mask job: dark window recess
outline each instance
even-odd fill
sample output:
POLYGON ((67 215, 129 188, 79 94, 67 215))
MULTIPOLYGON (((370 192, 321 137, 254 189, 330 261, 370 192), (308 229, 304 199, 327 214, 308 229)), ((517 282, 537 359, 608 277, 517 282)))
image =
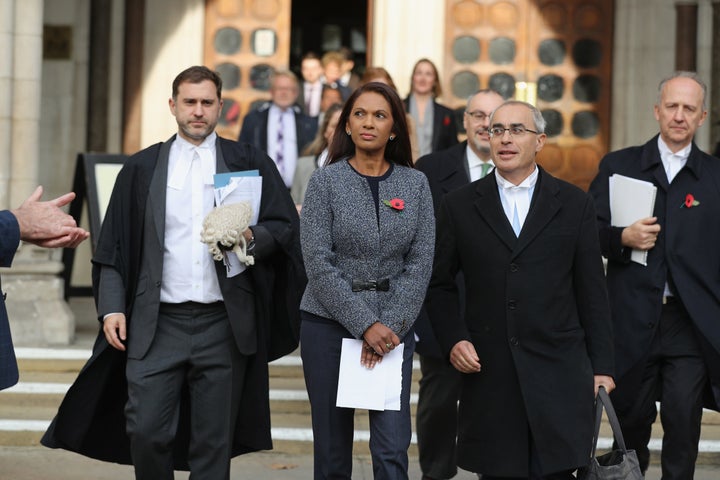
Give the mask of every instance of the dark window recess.
POLYGON ((240 87, 241 72, 240 68, 236 65, 231 63, 223 63, 216 66, 216 70, 222 79, 223 87, 226 90, 231 90, 240 87))
POLYGON ((538 97, 542 100, 548 102, 553 102, 561 99, 564 93, 564 81, 562 77, 553 74, 542 75, 538 80, 538 97))
POLYGON ((452 77, 451 86, 453 94, 457 97, 462 98, 466 98, 478 90, 480 86, 479 79, 475 73, 468 71, 462 71, 457 73, 452 77))
POLYGON ((470 36, 461 36, 454 39, 452 50, 453 56, 455 60, 461 63, 474 63, 478 61, 480 57, 481 49, 480 43, 477 38, 470 36))
POLYGON ((574 63, 579 67, 584 68, 593 68, 599 66, 602 58, 602 47, 598 41, 591 39, 579 39, 574 45, 572 55, 574 63))
POLYGON ((580 138, 590 138, 594 136, 599 132, 600 123, 596 112, 590 111, 581 111, 574 114, 572 121, 572 130, 574 135, 580 138))
POLYGON ((514 96, 515 92, 515 80, 513 76, 507 73, 494 73, 489 79, 488 88, 495 90, 503 96, 503 98, 508 99, 514 96))
POLYGON ((490 41, 489 48, 489 55, 492 63, 499 65, 509 64, 514 62, 516 52, 515 41, 506 37, 498 37, 490 41))
POLYGON ((601 82, 599 77, 595 75, 580 75, 575 80, 573 84, 573 96, 577 101, 589 103, 597 102, 599 100, 601 87, 601 82))
POLYGON ((546 39, 541 42, 538 47, 538 56, 541 63, 547 66, 555 66, 563 63, 566 55, 566 49, 564 41, 557 39, 546 39))
POLYGON ((263 91, 269 91, 270 87, 270 77, 273 71, 273 66, 266 64, 259 64, 252 67, 250 73, 250 83, 252 88, 263 91))
POLYGON ((548 137, 555 137, 561 134, 564 124, 562 114, 558 110, 552 109, 546 109, 541 112, 543 116, 547 123, 546 124, 545 132, 548 137))
POLYGON ((226 27, 218 30, 215 35, 214 40, 214 47, 217 53, 225 55, 232 55, 238 52, 242 45, 242 35, 238 29, 230 27, 226 27))

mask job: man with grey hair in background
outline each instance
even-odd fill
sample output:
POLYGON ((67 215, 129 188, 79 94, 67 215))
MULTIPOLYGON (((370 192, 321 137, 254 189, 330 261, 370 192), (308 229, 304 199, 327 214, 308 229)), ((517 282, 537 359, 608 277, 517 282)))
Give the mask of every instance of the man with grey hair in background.
MULTIPOLYGON (((419 461, 424 480, 438 480, 453 478, 457 472, 456 460, 457 406, 461 385, 461 375, 442 354, 426 313, 423 309, 415 325, 415 331, 418 338, 415 351, 419 354, 422 377, 420 381, 416 419, 416 427, 419 461)), ((468 98, 462 124, 467 134, 467 140, 444 150, 426 155, 417 160, 416 168, 427 175, 436 212, 438 209, 445 194, 486 176, 493 168, 490 148, 489 121, 491 113, 505 101, 497 91, 484 89, 476 92, 468 98)), ((457 278, 459 290, 463 291, 462 275, 457 278)))
POLYGON ((706 86, 694 72, 676 72, 660 82, 654 113, 660 132, 645 144, 610 153, 601 160, 598 174, 589 188, 595 201, 602 253, 608 259, 607 282, 612 314, 617 372, 617 389, 612 396, 628 448, 636 450, 643 472, 648 468, 651 429, 657 415, 656 401, 660 401, 663 432, 662 479, 693 479, 700 435, 703 406, 717 410, 720 403, 720 253, 720 162, 698 149, 692 138, 706 118, 706 86), (657 188, 653 214, 628 225, 614 227, 610 211, 609 177, 619 175, 648 182, 657 188), (647 252, 647 266, 631 261, 632 249, 647 252))

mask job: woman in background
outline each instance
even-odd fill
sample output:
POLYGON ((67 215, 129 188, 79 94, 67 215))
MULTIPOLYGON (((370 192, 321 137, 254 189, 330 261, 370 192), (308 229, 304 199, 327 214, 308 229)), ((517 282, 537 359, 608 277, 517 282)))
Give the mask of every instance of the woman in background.
POLYGON ((402 342, 403 348, 400 410, 369 411, 370 441, 374 478, 378 480, 406 480, 408 476, 408 449, 411 440, 410 397, 414 343, 413 325, 422 304, 431 272, 434 243, 434 218, 432 200, 426 176, 413 168, 404 110, 398 94, 384 83, 372 82, 359 87, 346 102, 330 146, 329 164, 313 173, 308 186, 301 217, 301 240, 308 282, 301 304, 301 356, 311 408, 314 440, 314 480, 351 479, 354 424, 354 409, 336 407, 341 348, 344 337, 362 340, 361 358, 356 360, 370 370, 402 342))
POLYGON ((410 93, 404 102, 406 109, 414 120, 419 144, 420 156, 448 148, 458 143, 457 132, 453 111, 446 107, 437 103, 436 98, 441 96, 442 92, 437 67, 428 59, 424 58, 416 62, 412 72, 410 93))
POLYGON ((305 149, 302 157, 298 158, 297 166, 295 171, 290 193, 299 211, 302 204, 310 177, 315 170, 327 163, 328 151, 328 147, 333 135, 339 119, 342 108, 342 104, 336 103, 328 107, 324 114, 322 122, 314 139, 305 149))

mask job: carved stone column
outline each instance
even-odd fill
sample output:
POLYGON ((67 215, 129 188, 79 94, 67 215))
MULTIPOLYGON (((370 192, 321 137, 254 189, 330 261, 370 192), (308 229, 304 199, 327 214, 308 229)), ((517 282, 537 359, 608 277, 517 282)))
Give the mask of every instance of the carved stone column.
POLYGON ((14 42, 13 34, 14 6, 15 1, 2 1, 0 5, 0 90, 5 96, 0 103, 0 208, 6 207, 9 203, 9 187, 11 171, 10 165, 11 149, 12 97, 13 99, 12 82, 13 48, 14 42))
MULTIPOLYGON (((0 85, 7 96, 4 102, 0 102, 0 128, 4 141, 0 141, 0 200, 2 209, 16 207, 34 190, 38 182, 43 28, 43 0, 7 0, 0 3, 0 38, 0 85)), ((21 244, 15 256, 12 267, 1 269, 3 291, 7 294, 7 307, 15 345, 68 344, 74 339, 74 316, 63 298, 63 284, 59 274, 62 268, 59 258, 59 251, 45 250, 30 244, 21 244)))

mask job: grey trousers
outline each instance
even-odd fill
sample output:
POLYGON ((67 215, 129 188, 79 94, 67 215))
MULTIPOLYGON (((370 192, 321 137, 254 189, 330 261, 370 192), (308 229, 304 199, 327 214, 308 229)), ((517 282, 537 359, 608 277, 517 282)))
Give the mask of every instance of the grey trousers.
POLYGON ((190 442, 187 453, 192 480, 220 480, 229 478, 232 442, 247 361, 237 349, 223 303, 207 305, 190 302, 181 304, 161 304, 157 330, 148 354, 142 359, 128 359, 126 371, 129 397, 126 407, 127 431, 131 441, 131 452, 137 480, 173 480, 174 451, 184 447, 175 443, 181 411, 180 407, 184 389, 189 395, 189 408, 182 411, 190 417, 190 442))

